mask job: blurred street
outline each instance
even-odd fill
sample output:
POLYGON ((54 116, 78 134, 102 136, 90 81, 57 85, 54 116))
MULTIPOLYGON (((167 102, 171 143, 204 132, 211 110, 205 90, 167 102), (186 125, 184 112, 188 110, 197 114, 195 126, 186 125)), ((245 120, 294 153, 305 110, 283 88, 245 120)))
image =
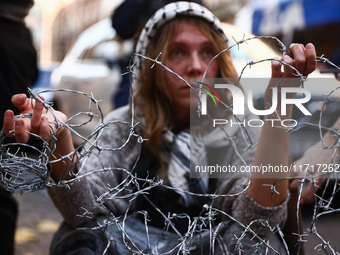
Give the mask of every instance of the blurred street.
POLYGON ((21 195, 19 194, 15 194, 15 198, 17 199, 19 207, 19 217, 17 223, 16 240, 15 255, 44 255, 48 254, 49 246, 51 240, 54 232, 56 231, 62 219, 61 215, 59 213, 50 199, 46 191, 45 190, 21 195))

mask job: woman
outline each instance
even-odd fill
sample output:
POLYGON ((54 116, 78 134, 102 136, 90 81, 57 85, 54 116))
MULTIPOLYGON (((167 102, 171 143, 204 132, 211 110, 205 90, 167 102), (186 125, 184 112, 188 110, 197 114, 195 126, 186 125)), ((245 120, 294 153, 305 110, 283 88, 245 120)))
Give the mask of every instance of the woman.
MULTIPOLYGON (((67 185, 56 185, 49 189, 51 197, 66 221, 55 236, 51 250, 53 254, 66 254, 81 250, 89 254, 107 249, 112 254, 181 252, 200 253, 238 253, 240 248, 249 254, 268 249, 271 253, 275 249, 284 252, 282 244, 270 231, 272 227, 284 225, 286 215, 286 205, 289 198, 287 181, 280 181, 275 187, 275 192, 271 192, 275 179, 254 175, 248 187, 249 177, 211 179, 205 178, 190 178, 189 135, 191 104, 198 101, 190 100, 190 87, 196 86, 190 79, 214 78, 238 78, 228 54, 223 54, 211 63, 214 56, 227 47, 226 38, 216 17, 200 5, 184 2, 176 2, 163 7, 151 17, 142 32, 136 47, 137 55, 133 70, 134 84, 134 98, 130 106, 121 108, 109 114, 105 120, 105 126, 95 144, 91 143, 79 154, 74 153, 70 130, 61 125, 68 118, 60 112, 54 112, 59 119, 57 125, 50 125, 54 131, 59 124, 57 145, 53 155, 59 157, 64 156, 62 161, 52 164, 51 178, 56 182, 62 179, 70 180, 67 185), (87 230, 90 227, 105 230, 101 232, 87 230), (252 230, 244 231, 247 226, 252 230)), ((239 129, 233 132, 222 159, 224 163, 239 167, 243 165, 288 165, 289 134, 284 130, 272 127, 269 122, 265 122, 258 140, 258 131, 251 129, 247 130, 249 136, 259 143, 257 148, 248 149, 239 129)), ((46 140, 50 136, 49 121, 55 123, 56 119, 49 113, 44 115, 42 103, 37 101, 32 105, 24 95, 16 95, 12 100, 22 113, 33 112, 31 119, 15 119, 11 110, 5 113, 5 133, 15 129, 15 137, 20 142, 26 142, 29 136, 25 130, 38 134, 46 140)), ((295 44, 290 47, 295 59, 285 56, 284 62, 296 68, 302 75, 307 75, 315 69, 315 50, 312 44, 305 46, 295 44)), ((295 77, 292 69, 285 67, 281 75, 280 61, 273 61, 272 66, 272 78, 281 76, 285 78, 295 77)), ((266 93, 266 102, 270 102, 270 91, 275 84, 274 79, 269 83, 266 93)), ((290 119, 292 109, 288 105, 286 115, 279 117, 290 119)), ((205 158, 200 150, 198 160, 205 158)), ((279 106, 276 113, 282 114, 279 106)), ((285 86, 294 86, 287 82, 285 86)), ((252 117, 247 113, 245 118, 252 117)))

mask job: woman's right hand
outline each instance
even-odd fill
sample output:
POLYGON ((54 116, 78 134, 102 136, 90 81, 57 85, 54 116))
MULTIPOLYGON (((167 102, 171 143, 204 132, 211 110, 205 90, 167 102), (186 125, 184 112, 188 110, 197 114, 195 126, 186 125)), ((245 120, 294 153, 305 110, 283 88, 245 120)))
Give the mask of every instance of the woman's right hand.
MULTIPOLYGON (((27 143, 30 137, 30 132, 39 136, 44 140, 47 140, 51 134, 50 125, 54 133, 56 130, 58 125, 55 124, 67 121, 66 115, 61 112, 51 109, 55 115, 54 117, 51 112, 46 110, 43 105, 41 101, 32 99, 28 99, 25 94, 16 94, 11 99, 12 103, 19 109, 22 115, 31 114, 31 118, 25 117, 22 118, 18 117, 15 121, 13 111, 9 110, 5 111, 4 122, 4 130, 7 135, 11 136, 15 136, 17 143, 27 143), (8 133, 13 130, 15 131, 14 135, 8 133)), ((57 131, 58 133, 62 132, 63 127, 57 131)))
POLYGON ((52 170, 51 177, 57 182, 62 179, 67 180, 75 177, 74 175, 68 174, 71 170, 76 173, 77 169, 74 163, 77 161, 77 155, 74 148, 72 138, 71 131, 62 125, 67 121, 66 115, 59 111, 57 111, 51 108, 47 112, 41 101, 33 99, 28 99, 25 94, 17 94, 12 97, 12 103, 20 110, 22 115, 31 114, 31 118, 25 117, 18 117, 15 121, 13 111, 9 110, 5 111, 4 124, 4 132, 11 137, 15 136, 18 143, 27 143, 31 133, 36 134, 46 141, 51 135, 51 130, 57 138, 56 143, 53 153, 49 158, 54 161, 52 165, 52 170), (14 134, 9 133, 14 130, 14 134))

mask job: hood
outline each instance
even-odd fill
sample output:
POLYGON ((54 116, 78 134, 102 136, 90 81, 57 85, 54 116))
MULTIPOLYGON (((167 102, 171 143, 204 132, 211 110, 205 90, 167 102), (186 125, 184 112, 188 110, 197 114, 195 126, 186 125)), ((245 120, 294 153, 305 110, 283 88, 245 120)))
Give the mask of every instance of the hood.
MULTIPOLYGON (((223 39, 227 42, 228 40, 226 36, 223 31, 220 20, 206 8, 199 4, 192 2, 178 1, 180 2, 174 2, 166 5, 160 9, 148 20, 141 33, 136 45, 136 53, 145 56, 148 47, 150 42, 156 34, 157 30, 163 26, 166 23, 174 19, 179 15, 183 16, 192 16, 199 17, 207 21, 212 27, 216 29, 223 39)), ((135 87, 136 80, 135 78, 138 77, 143 60, 139 57, 135 55, 135 64, 133 68, 134 77, 133 87, 135 87)))

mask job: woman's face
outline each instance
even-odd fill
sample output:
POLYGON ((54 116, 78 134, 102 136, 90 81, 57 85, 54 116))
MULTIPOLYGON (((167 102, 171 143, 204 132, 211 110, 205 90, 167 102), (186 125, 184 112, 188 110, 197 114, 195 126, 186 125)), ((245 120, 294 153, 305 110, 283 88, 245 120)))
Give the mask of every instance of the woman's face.
MULTIPOLYGON (((173 40, 169 45, 168 52, 168 59, 165 65, 184 79, 190 84, 190 81, 200 81, 211 60, 215 54, 212 42, 204 35, 202 33, 196 25, 188 20, 181 20, 177 27, 177 32, 173 40)), ((190 87, 173 74, 165 71, 165 81, 176 115, 176 119, 180 121, 187 119, 190 115, 190 87)), ((205 78, 216 78, 218 74, 218 65, 216 61, 213 61, 208 70, 205 78)), ((197 83, 190 85, 197 86, 197 83)))

